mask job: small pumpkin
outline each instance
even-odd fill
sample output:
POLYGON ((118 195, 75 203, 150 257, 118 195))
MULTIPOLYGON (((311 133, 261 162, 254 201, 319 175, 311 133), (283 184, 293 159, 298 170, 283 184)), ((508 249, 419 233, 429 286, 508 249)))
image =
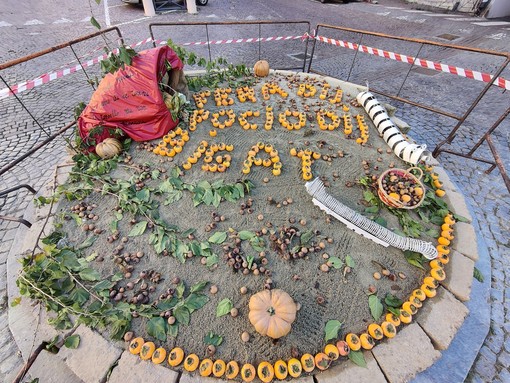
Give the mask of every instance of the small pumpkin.
POLYGON ((153 353, 151 358, 153 363, 158 364, 162 363, 165 360, 166 356, 167 353, 165 348, 161 347, 159 347, 153 353))
POLYGON ((383 338, 384 335, 382 330, 381 326, 375 323, 373 323, 368 326, 368 332, 372 338, 376 339, 374 340, 379 340, 383 338))
POLYGON ((288 361, 288 372, 290 376, 296 378, 300 376, 302 372, 302 367, 301 363, 298 359, 294 358, 293 358, 288 361))
POLYGON ((302 367, 305 372, 310 372, 314 370, 315 366, 315 362, 314 357, 310 354, 304 354, 303 356, 302 354, 301 361, 302 367))
POLYGON ((264 361, 258 364, 257 373, 260 380, 265 383, 268 383, 272 381, 274 377, 274 369, 272 365, 268 362, 264 361))
POLYGON ((348 333, 346 337, 346 341, 351 350, 356 351, 360 350, 361 347, 361 343, 359 338, 356 334, 352 333, 348 333))
POLYGON ((370 350, 375 346, 375 342, 373 338, 367 333, 363 333, 359 335, 361 346, 361 347, 366 350, 370 350))
POLYGON ((288 367, 286 362, 282 360, 277 360, 274 365, 274 371, 276 378, 280 380, 284 380, 287 377, 288 373, 288 367))
POLYGON ((215 361, 212 368, 212 372, 215 377, 220 377, 225 373, 226 369, 226 364, 223 360, 219 359, 215 361))
POLYGON ((104 159, 112 158, 117 155, 121 153, 122 149, 122 145, 118 139, 112 138, 107 138, 96 145, 95 150, 98 156, 104 159))
POLYGON ((140 351, 140 358, 143 360, 147 360, 151 358, 156 348, 154 343, 149 341, 144 343, 140 351))
POLYGON ((206 358, 201 361, 199 367, 199 372, 201 376, 205 377, 210 376, 213 370, 213 363, 211 359, 206 358))
POLYGON ((256 77, 264 77, 268 76, 269 72, 269 63, 265 60, 260 60, 255 63, 254 68, 254 73, 256 77))
POLYGON ((272 290, 264 290, 255 294, 250 298, 249 305, 249 320, 259 334, 268 336, 274 339, 280 338, 288 334, 291 329, 291 325, 294 321, 296 317, 297 307, 294 301, 285 291, 278 289, 272 290))
POLYGON ((187 371, 192 372, 194 371, 198 368, 199 364, 199 359, 197 355, 195 354, 190 354, 185 358, 184 365, 184 369, 187 371))
POLYGON ((171 350, 169 354, 168 360, 168 364, 173 367, 175 367, 179 365, 184 359, 184 352, 181 348, 177 347, 171 350))
POLYGON ((315 355, 314 360, 315 365, 318 369, 323 371, 327 369, 328 369, 331 364, 332 360, 324 353, 320 352, 315 355))
POLYGON ((143 338, 141 337, 137 337, 132 340, 129 345, 129 349, 130 353, 135 355, 139 354, 141 350, 143 345, 145 342, 143 338))
POLYGON ((249 382, 253 381, 256 375, 255 367, 252 365, 248 363, 247 363, 242 366, 241 371, 241 376, 244 382, 249 382))
POLYGON ((339 352, 338 348, 334 345, 333 344, 329 344, 325 346, 324 353, 333 361, 338 359, 340 355, 339 352))
POLYGON ((350 348, 347 343, 343 340, 339 340, 338 342, 337 340, 336 346, 338 350, 340 356, 346 356, 349 354, 350 350, 350 348))
POLYGON ((228 379, 235 379, 239 373, 240 370, 239 367, 238 363, 235 361, 229 361, 226 366, 225 377, 228 379))
POLYGON ((386 321, 381 324, 381 327, 385 336, 388 338, 394 338, 397 332, 396 326, 393 323, 386 321))

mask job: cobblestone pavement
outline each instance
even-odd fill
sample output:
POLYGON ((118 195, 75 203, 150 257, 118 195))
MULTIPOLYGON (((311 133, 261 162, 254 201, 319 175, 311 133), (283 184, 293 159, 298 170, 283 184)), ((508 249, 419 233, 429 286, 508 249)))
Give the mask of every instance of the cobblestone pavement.
MULTIPOLYGON (((144 17, 142 9, 111 0, 98 5, 80 0, 54 1, 51 7, 34 0, 23 2, 4 0, 0 5, 1 63, 95 31, 88 21, 91 13, 104 26, 108 16, 112 25, 119 25, 129 44, 148 37, 148 22, 236 21, 309 19, 313 28, 318 22, 322 23, 445 42, 445 33, 454 36, 452 43, 495 50, 508 50, 510 39, 510 23, 494 26, 484 20, 460 14, 443 15, 414 8, 400 0, 381 0, 379 5, 363 3, 322 3, 312 0, 285 0, 276 2, 221 0, 211 0, 196 16, 174 11, 152 19, 144 17)), ((510 197, 497 170, 488 175, 484 173, 486 165, 443 153, 438 159, 461 188, 480 223, 480 234, 487 244, 492 263, 491 316, 491 330, 468 377, 468 382, 510 382, 510 241, 510 197)), ((84 73, 77 73, 21 94, 20 98, 37 118, 43 129, 31 121, 28 115, 13 98, 0 101, 0 166, 4 166, 33 145, 71 120, 74 106, 80 101, 87 101, 93 90, 85 81, 84 73)), ((0 221, 0 346, 3 351, 0 357, 0 381, 10 382, 22 366, 22 361, 8 329, 8 306, 5 281, 7 256, 18 226, 14 222, 0 221)), ((408 94, 419 88, 421 99, 450 110, 456 110, 467 103, 484 85, 467 79, 455 88, 446 75, 434 76, 424 71, 410 76, 408 94), (424 78, 433 86, 423 88, 424 78)), ((51 176, 54 168, 66 155, 61 137, 5 174, 1 180, 4 188, 26 182, 39 191, 51 176)), ((458 134, 451 147, 465 152, 510 104, 508 92, 493 89, 458 134)), ((398 105, 397 115, 412 126, 412 137, 433 147, 442 140, 453 125, 452 121, 406 105, 398 105)), ((73 62, 74 57, 70 49, 0 73, 10 84, 29 79, 73 62)), ((370 82, 375 87, 384 87, 402 75, 397 70, 384 70, 380 60, 352 72, 352 81, 364 82, 364 76, 379 75, 379 81, 370 82)), ((319 47, 314 67, 340 76, 346 67, 341 65, 338 48, 319 47)), ((21 216, 33 197, 24 190, 0 200, 0 214, 21 216)), ((510 123, 507 119, 493 135, 508 170, 510 166, 509 141, 510 123)), ((421 55, 461 66, 469 58, 444 50, 421 51, 421 55)), ((75 47, 77 56, 95 57, 100 54, 101 40, 95 40, 75 47)), ((482 57, 469 57, 471 69, 494 70, 494 61, 482 57)), ((206 40, 199 35, 190 35, 174 29, 165 36, 181 42, 206 40)), ((217 34, 230 37, 252 37, 249 31, 224 26, 217 34)), ((221 47, 221 53, 242 60, 253 60, 237 48, 221 47)), ((286 66, 293 58, 274 56, 280 52, 270 48, 265 54, 273 61, 286 66)), ((299 41, 285 47, 290 52, 303 53, 303 44, 299 41)), ((490 158, 488 147, 482 146, 477 153, 480 157, 490 158)), ((290 28, 274 31, 280 35, 302 31, 290 28)), ((97 66, 88 72, 92 77, 98 74, 97 66)), ((502 76, 510 78, 509 69, 502 76)), ((115 43, 113 34, 109 40, 115 43)), ((396 47, 380 46, 388 49, 396 47)))

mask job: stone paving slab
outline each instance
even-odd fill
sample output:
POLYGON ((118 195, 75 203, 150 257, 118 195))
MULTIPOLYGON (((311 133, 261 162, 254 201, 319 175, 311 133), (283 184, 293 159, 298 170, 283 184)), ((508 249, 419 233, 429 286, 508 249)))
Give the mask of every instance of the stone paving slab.
POLYGON ((455 237, 452 242, 451 247, 474 261, 477 261, 479 257, 478 254, 478 246, 476 233, 473 225, 462 222, 456 222, 454 229, 454 233, 455 237))
POLYGON ((426 333, 421 328, 417 323, 412 323, 403 328, 391 341, 381 343, 374 348, 372 352, 377 362, 387 379, 391 383, 402 383, 410 381, 415 375, 431 366, 441 355, 439 351, 435 349, 426 333))
POLYGON ((123 351, 116 367, 115 366, 107 382, 114 383, 143 382, 144 383, 178 383, 179 374, 171 369, 158 365, 153 364, 151 361, 143 361, 137 356, 131 354, 127 351, 123 351))
POLYGON ((473 281, 473 275, 475 264, 473 260, 454 250, 450 254, 450 262, 444 266, 447 278, 440 283, 458 299, 462 301, 468 301, 470 298, 471 288, 473 281))
POLYGON ((371 352, 365 352, 364 355, 367 364, 366 368, 358 366, 353 363, 343 363, 330 369, 314 375, 317 383, 355 382, 388 383, 384 375, 371 352))
POLYGON ((106 377, 111 367, 118 359, 123 351, 112 343, 103 338, 101 335, 85 326, 80 325, 72 335, 80 335, 80 343, 78 349, 69 349, 63 346, 57 355, 63 359, 70 369, 74 371, 78 377, 87 383, 98 383, 103 381, 106 377), (81 368, 84 366, 89 366, 89 368, 81 368))
POLYGON ((468 313, 467 307, 455 298, 452 294, 440 286, 437 290, 437 295, 434 299, 425 302, 424 307, 421 308, 416 316, 417 321, 422 328, 432 341, 435 347, 440 350, 444 350, 448 348, 457 331, 463 323, 464 319, 468 313))
POLYGON ((444 197, 451 211, 452 211, 456 214, 461 216, 467 219, 471 223, 473 219, 464 197, 463 195, 457 192, 451 191, 447 193, 444 197))

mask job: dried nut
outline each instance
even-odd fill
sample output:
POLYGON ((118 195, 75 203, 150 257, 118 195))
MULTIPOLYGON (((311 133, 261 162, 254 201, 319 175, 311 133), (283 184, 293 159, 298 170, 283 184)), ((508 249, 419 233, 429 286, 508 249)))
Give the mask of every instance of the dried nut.
POLYGON ((324 272, 328 272, 329 270, 329 266, 327 264, 323 264, 320 266, 320 270, 324 272))
POLYGON ((250 336, 248 332, 244 332, 241 334, 241 338, 243 342, 248 342, 250 340, 250 336))
POLYGON ((383 269, 382 272, 382 273, 384 276, 388 276, 392 273, 387 269, 383 269))
POLYGON ((167 322, 169 325, 173 325, 176 321, 176 318, 173 316, 169 316, 167 320, 167 322))
POLYGON ((230 311, 230 315, 235 318, 236 317, 238 316, 238 309, 234 307, 234 309, 233 307, 230 311))
POLYGON ((329 254, 325 253, 322 255, 323 259, 329 259, 329 254))
POLYGON ((269 182, 269 178, 265 177, 263 180, 264 183, 268 183, 269 182))
POLYGON ((401 279, 406 279, 407 277, 403 272, 399 272, 398 275, 401 279))
POLYGON ((134 334, 132 331, 131 331, 124 333, 124 337, 123 337, 126 342, 128 342, 133 338, 134 334))
POLYGON ((368 290, 368 291, 370 294, 374 294, 377 290, 377 288, 373 285, 369 285, 368 290))
POLYGON ((301 304, 298 302, 296 305, 296 309, 298 312, 301 308, 301 304))
POLYGON ((261 221, 264 219, 264 216, 261 214, 260 213, 257 217, 258 220, 261 221))
POLYGON ((212 285, 210 288, 210 293, 214 295, 215 294, 218 292, 218 287, 216 285, 212 285))
POLYGON ((244 286, 240 288, 240 293, 243 295, 247 294, 248 290, 246 286, 244 286))
POLYGON ((210 356, 214 355, 216 351, 216 347, 214 345, 210 344, 209 346, 208 344, 207 351, 208 355, 210 356))
POLYGON ((375 272, 373 275, 373 278, 377 280, 380 280, 381 278, 381 274, 379 272, 375 272))

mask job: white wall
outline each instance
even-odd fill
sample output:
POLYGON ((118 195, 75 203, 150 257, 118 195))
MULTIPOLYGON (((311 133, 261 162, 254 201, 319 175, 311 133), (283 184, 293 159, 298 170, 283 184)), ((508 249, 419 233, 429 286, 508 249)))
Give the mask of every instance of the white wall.
POLYGON ((492 0, 489 6, 489 10, 486 17, 489 18, 493 18, 510 16, 510 1, 508 0, 492 0))

